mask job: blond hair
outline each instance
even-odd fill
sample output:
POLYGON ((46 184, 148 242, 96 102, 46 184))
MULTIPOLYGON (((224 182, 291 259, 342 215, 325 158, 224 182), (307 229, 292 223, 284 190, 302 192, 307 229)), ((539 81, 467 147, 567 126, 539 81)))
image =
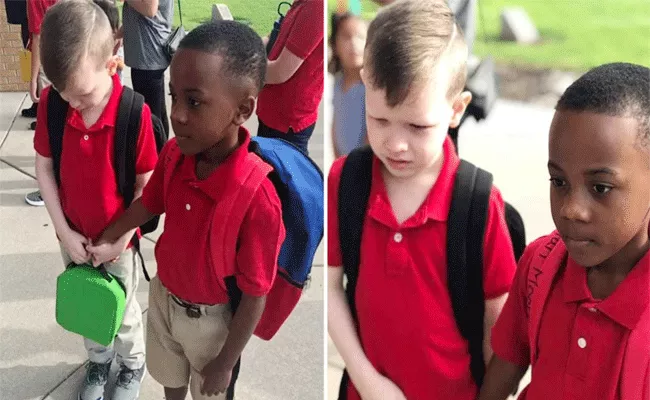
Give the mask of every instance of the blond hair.
POLYGON ((435 68, 446 68, 449 81, 447 96, 450 100, 461 92, 464 87, 467 75, 467 65, 468 49, 461 30, 455 20, 454 15, 444 0, 400 0, 381 10, 370 24, 366 42, 364 67, 368 70, 371 82, 375 87, 386 90, 387 104, 393 107, 402 103, 408 96, 414 86, 428 82, 434 74, 435 68))
POLYGON ((106 61, 111 57, 114 45, 113 35, 108 18, 101 8, 89 0, 61 0, 48 9, 42 24, 40 46, 42 67, 45 74, 59 92, 65 90, 69 80, 86 57, 96 61, 98 65, 106 61))

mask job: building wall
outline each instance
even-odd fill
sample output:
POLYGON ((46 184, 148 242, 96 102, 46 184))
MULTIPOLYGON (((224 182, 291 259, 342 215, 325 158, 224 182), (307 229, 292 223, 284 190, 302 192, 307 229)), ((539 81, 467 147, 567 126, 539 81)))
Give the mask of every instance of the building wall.
POLYGON ((22 82, 20 75, 19 51, 23 48, 20 35, 21 27, 18 25, 9 25, 6 18, 5 5, 4 1, 0 1, 0 92, 28 91, 29 84, 22 82))

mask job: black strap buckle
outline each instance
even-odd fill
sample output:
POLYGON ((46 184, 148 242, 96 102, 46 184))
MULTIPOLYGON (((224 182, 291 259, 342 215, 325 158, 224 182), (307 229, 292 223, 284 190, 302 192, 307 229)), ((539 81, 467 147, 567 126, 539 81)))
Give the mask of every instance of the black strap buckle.
POLYGON ((191 306, 187 306, 186 309, 186 313, 189 318, 191 318, 196 319, 201 317, 201 312, 199 308, 191 306))

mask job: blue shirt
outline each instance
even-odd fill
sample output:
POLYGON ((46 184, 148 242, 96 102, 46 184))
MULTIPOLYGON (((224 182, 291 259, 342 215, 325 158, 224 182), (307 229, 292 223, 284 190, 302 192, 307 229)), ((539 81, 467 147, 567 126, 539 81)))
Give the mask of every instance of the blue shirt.
POLYGON ((365 86, 360 82, 354 85, 344 92, 343 87, 343 78, 342 74, 338 74, 335 79, 333 98, 333 117, 335 126, 334 137, 335 143, 337 150, 341 155, 345 155, 361 145, 365 142, 366 138, 365 97, 365 86))

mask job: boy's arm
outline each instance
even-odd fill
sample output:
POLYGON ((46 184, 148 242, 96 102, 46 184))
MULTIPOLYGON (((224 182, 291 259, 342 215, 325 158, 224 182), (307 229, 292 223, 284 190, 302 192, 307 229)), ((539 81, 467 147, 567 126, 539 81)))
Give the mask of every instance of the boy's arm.
POLYGON ((155 16, 158 12, 159 0, 125 0, 126 3, 136 11, 142 15, 151 18, 155 16))
POLYGON ((484 353, 484 357, 486 365, 490 362, 493 354, 491 343, 491 332, 500 314, 507 299, 508 295, 506 294, 494 299, 486 300, 485 304, 484 325, 484 343, 483 347, 484 353))
POLYGON ((255 329, 263 313, 266 301, 266 296, 251 296, 244 293, 237 310, 233 317, 229 327, 229 332, 224 345, 216 358, 208 364, 201 372, 205 379, 203 387, 201 389, 201 393, 205 395, 215 395, 226 391, 230 383, 232 371, 245 347, 252 336, 255 329))
POLYGON ((299 13, 296 17, 296 21, 292 27, 285 46, 276 60, 268 61, 265 82, 267 84, 280 84, 286 82, 292 77, 302 64, 305 59, 314 51, 323 40, 324 36, 323 26, 324 26, 323 1, 311 1, 302 5, 299 13))
POLYGON ((378 373, 363 351, 343 288, 343 267, 328 267, 328 332, 337 349, 344 361, 348 373, 357 390, 363 399, 406 399, 403 393, 392 381, 378 373))
POLYGON ((523 367, 509 362, 500 358, 494 354, 489 364, 487 370, 478 400, 506 400, 512 393, 527 371, 527 367, 523 367))
POLYGON ((81 264, 90 260, 90 256, 84 247, 88 242, 87 238, 70 228, 62 209, 58 192, 58 188, 54 174, 52 158, 42 156, 40 153, 36 153, 35 167, 38 186, 53 224, 56 232, 70 258, 77 264, 81 264))
POLYGON ((38 103, 40 99, 40 95, 38 92, 38 83, 40 68, 41 67, 40 60, 40 34, 32 34, 31 45, 32 56, 31 61, 31 76, 29 93, 31 98, 32 102, 38 103))

